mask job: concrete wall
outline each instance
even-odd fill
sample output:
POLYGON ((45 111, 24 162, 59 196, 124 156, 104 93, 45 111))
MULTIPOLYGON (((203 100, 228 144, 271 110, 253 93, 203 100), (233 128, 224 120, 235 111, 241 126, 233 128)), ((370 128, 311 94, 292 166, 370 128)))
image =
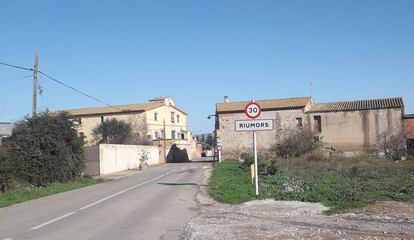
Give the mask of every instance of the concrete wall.
POLYGON ((193 160, 201 158, 201 150, 202 152, 201 144, 197 144, 196 141, 191 141, 190 143, 186 144, 177 144, 176 146, 181 149, 185 149, 187 152, 189 160, 193 160))
POLYGON ((391 131, 394 134, 402 133, 403 129, 402 114, 402 109, 378 109, 374 110, 350 111, 339 112, 310 113, 311 127, 314 123, 314 116, 316 115, 321 116, 321 124, 322 130, 320 134, 316 133, 317 135, 321 136, 323 141, 334 148, 346 152, 358 152, 373 149, 375 145, 380 141, 380 136, 387 131, 391 131))
POLYGON ((149 165, 156 165, 162 163, 164 159, 160 159, 160 149, 155 146, 122 145, 112 144, 101 144, 98 146, 85 147, 85 157, 86 173, 92 175, 102 175, 125 170, 139 168, 140 160, 143 155, 146 155, 148 159, 145 162, 149 165))
MULTIPOLYGON (((166 140, 166 150, 167 162, 182 162, 190 160, 195 160, 201 158, 202 147, 201 144, 200 144, 193 140, 172 140, 168 139, 170 140, 166 140), (178 159, 171 159, 173 158, 180 158, 178 159), (171 152, 173 149, 175 152, 171 152), (172 146, 175 145, 175 148, 172 146)), ((163 149, 164 140, 159 140, 161 141, 154 141, 154 145, 155 144, 159 146, 159 148, 163 149)))
MULTIPOLYGON (((253 142, 252 137, 252 132, 235 132, 235 120, 249 120, 244 113, 227 113, 225 114, 219 114, 219 132, 218 136, 222 141, 222 158, 227 159, 238 157, 243 152, 251 151, 253 142)), ((257 132, 257 146, 259 150, 266 150, 274 147, 276 143, 280 142, 284 132, 295 129, 296 127, 296 118, 302 118, 303 124, 308 125, 308 117, 304 114, 302 109, 297 109, 295 110, 271 111, 263 111, 258 119, 274 119, 274 131, 269 131, 257 132)))

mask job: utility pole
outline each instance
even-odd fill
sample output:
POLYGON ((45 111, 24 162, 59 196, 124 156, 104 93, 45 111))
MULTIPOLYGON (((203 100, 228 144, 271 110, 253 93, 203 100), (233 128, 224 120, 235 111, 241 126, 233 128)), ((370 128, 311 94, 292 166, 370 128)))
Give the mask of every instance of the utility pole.
POLYGON ((164 162, 167 163, 167 159, 166 146, 166 128, 165 119, 163 119, 163 129, 164 133, 163 136, 164 134, 163 138, 164 142, 163 140, 164 144, 163 143, 164 147, 163 145, 164 149, 164 162))
POLYGON ((34 116, 36 115, 37 107, 37 94, 38 76, 38 52, 39 51, 35 50, 34 62, 33 75, 33 94, 32 111, 32 116, 34 116))

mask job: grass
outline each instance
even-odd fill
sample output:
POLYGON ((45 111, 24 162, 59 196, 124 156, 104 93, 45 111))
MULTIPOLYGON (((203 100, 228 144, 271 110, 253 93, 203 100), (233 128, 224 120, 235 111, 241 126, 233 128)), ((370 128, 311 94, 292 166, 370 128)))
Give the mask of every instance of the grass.
POLYGON ((249 168, 240 163, 232 162, 225 162, 215 167, 210 184, 209 194, 215 199, 220 202, 235 204, 257 199, 272 198, 276 200, 294 200, 312 202, 319 202, 330 208, 329 213, 341 212, 351 208, 363 207, 373 202, 390 200, 399 201, 414 201, 414 160, 409 160, 396 162, 382 159, 329 159, 314 161, 299 158, 288 160, 276 160, 276 175, 259 175, 259 184, 260 192, 259 196, 254 196, 254 187, 251 183, 249 168))
POLYGON ((92 178, 83 178, 80 180, 75 182, 67 183, 55 183, 51 184, 46 187, 39 187, 37 188, 29 186, 23 185, 17 185, 12 191, 4 193, 0 193, 0 207, 4 207, 23 202, 39 198, 58 193, 76 189, 104 182, 104 180, 99 178, 98 179, 92 178))

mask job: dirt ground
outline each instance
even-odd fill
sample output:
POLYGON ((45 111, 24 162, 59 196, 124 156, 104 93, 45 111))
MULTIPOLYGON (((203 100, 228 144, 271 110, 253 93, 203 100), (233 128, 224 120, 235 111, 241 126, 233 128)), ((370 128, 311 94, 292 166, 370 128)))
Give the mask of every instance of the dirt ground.
MULTIPOLYGON (((194 218, 186 225, 183 238, 192 240, 217 239, 236 240, 253 239, 414 239, 414 203, 388 202, 377 203, 364 208, 351 210, 344 214, 327 215, 323 213, 328 209, 319 203, 307 203, 292 201, 276 201, 272 200, 254 201, 238 205, 219 204, 207 196, 205 184, 204 183, 197 198, 201 206, 201 209, 198 216, 194 218)), ((205 176, 206 184, 212 169, 207 169, 205 176)))

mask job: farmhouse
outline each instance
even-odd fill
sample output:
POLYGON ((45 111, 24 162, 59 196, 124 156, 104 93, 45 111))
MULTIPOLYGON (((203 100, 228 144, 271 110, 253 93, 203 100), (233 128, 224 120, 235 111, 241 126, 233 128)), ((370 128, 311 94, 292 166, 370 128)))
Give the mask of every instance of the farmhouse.
POLYGON ((147 103, 143 103, 124 105, 120 105, 112 107, 101 107, 77 109, 65 111, 77 122, 77 130, 80 136, 83 136, 88 145, 93 144, 93 139, 92 132, 95 127, 105 120, 114 118, 119 120, 123 120, 132 124, 134 132, 143 140, 158 141, 164 138, 178 143, 185 144, 189 141, 192 141, 192 137, 187 127, 187 113, 177 107, 174 100, 170 97, 161 97, 149 100, 147 103))
MULTIPOLYGON (((380 99, 319 103, 315 103, 311 97, 298 97, 294 98, 263 100, 255 101, 262 106, 262 113, 258 119, 273 119, 275 128, 271 131, 261 132, 257 134, 258 149, 270 149, 280 142, 288 132, 300 128, 310 130, 315 135, 315 139, 324 141, 332 149, 346 153, 355 154, 367 151, 372 151, 381 140, 382 134, 401 134, 404 130, 404 105, 401 97, 380 99)), ((249 101, 235 102, 230 102, 226 96, 224 102, 216 104, 216 132, 222 143, 223 156, 228 158, 235 157, 251 148, 252 144, 252 137, 250 132, 235 132, 235 120, 248 120, 243 109, 249 101)))

